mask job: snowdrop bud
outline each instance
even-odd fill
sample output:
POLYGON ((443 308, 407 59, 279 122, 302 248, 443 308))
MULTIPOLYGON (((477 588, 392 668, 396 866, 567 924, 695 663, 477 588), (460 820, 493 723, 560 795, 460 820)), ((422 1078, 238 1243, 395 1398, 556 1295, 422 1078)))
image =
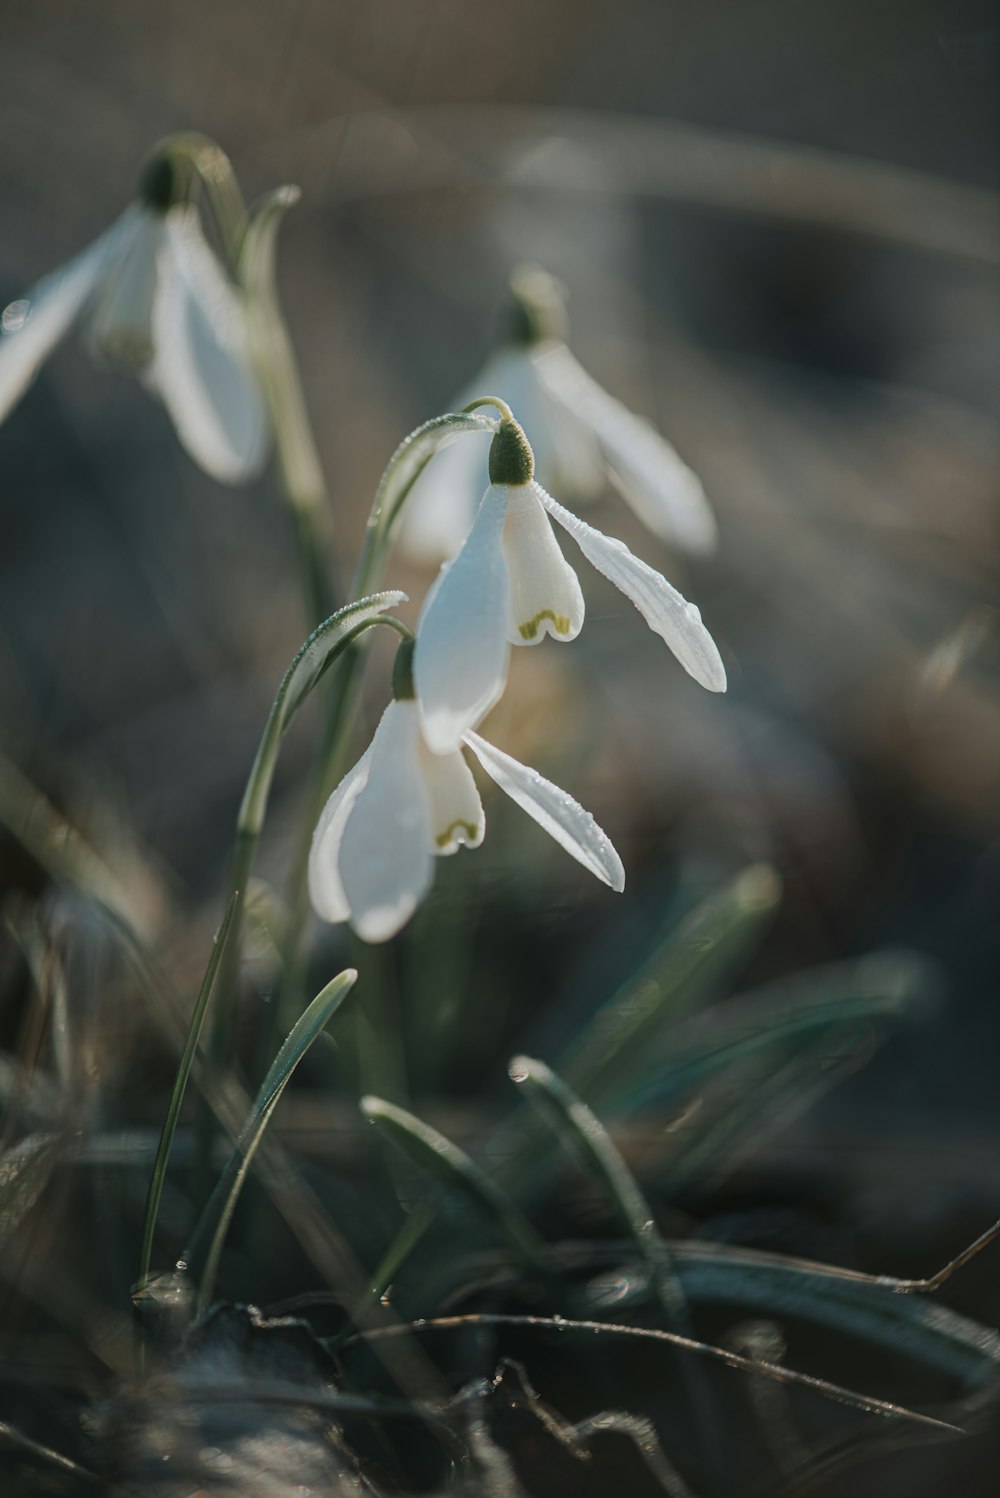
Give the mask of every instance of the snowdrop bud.
POLYGON ((404 639, 398 648, 393 667, 391 687, 393 699, 397 701, 413 701, 416 696, 413 672, 413 660, 415 641, 411 639, 404 639))
POLYGON ((512 419, 503 419, 492 440, 489 453, 489 476, 491 484, 506 487, 518 487, 530 483, 534 474, 534 454, 521 426, 512 419))
POLYGON ((547 342, 565 342, 568 337, 568 322, 563 286, 554 278, 540 267, 526 266, 514 271, 510 279, 511 300, 509 305, 504 332, 508 343, 528 348, 547 342))

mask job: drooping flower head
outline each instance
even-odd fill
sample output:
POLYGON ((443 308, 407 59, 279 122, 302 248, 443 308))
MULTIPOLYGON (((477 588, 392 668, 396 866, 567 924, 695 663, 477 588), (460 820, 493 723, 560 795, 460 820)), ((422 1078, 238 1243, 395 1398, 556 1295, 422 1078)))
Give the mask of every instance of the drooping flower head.
POLYGON ((578 578, 561 553, 549 517, 566 530, 592 565, 630 599, 653 631, 662 637, 691 676, 711 691, 725 691, 726 675, 719 653, 697 610, 655 570, 634 556, 623 543, 604 535, 555 501, 535 480, 533 451, 518 423, 500 400, 491 403, 506 411, 490 444, 489 484, 463 546, 451 562, 445 564, 425 600, 418 626, 414 670, 417 697, 425 739, 434 753, 450 753, 499 698, 506 682, 510 645, 536 645, 547 635, 566 642, 575 638, 583 626, 585 606, 578 578))
POLYGON ((152 158, 142 175, 137 198, 96 242, 4 310, 0 340, 0 422, 6 417, 31 384, 46 358, 71 330, 82 327, 94 358, 132 373, 167 407, 182 445, 204 470, 223 483, 239 483, 260 470, 271 440, 264 400, 252 360, 245 297, 206 240, 191 196, 194 175, 188 158, 165 147, 152 158))
MULTIPOLYGON (((697 555, 712 552, 717 540, 716 522, 699 478, 649 422, 631 412, 587 373, 567 346, 568 322, 562 290, 553 278, 539 268, 522 268, 511 277, 511 299, 504 325, 503 341, 456 404, 458 410, 482 390, 496 391, 516 413, 533 447, 541 483, 581 503, 595 498, 609 485, 626 500, 646 527, 672 547, 697 555)), ((455 554, 469 530, 486 475, 487 453, 482 439, 456 442, 443 451, 415 486, 400 532, 401 547, 418 561, 435 562, 455 554)))
POLYGON ((568 794, 469 730, 451 752, 433 753, 424 738, 414 692, 412 642, 400 645, 393 675, 393 699, 384 711, 370 746, 332 794, 315 829, 309 864, 309 890, 314 909, 322 919, 335 923, 349 921, 361 937, 370 942, 386 941, 399 931, 428 892, 433 878, 434 858, 481 845, 485 834, 485 819, 480 797, 462 750, 470 749, 490 777, 567 851, 606 884, 619 891, 624 887, 624 870, 611 842, 591 816, 568 794))

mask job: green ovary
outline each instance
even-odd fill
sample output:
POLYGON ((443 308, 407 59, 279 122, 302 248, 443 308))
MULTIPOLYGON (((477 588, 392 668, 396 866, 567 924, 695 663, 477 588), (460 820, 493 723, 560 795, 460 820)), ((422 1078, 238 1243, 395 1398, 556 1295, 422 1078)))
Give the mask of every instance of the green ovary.
POLYGON ((475 826, 461 819, 455 819, 445 831, 436 835, 436 845, 441 848, 447 847, 454 840, 454 835, 457 831, 465 834, 464 841, 471 842, 475 839, 477 830, 475 826))
POLYGON ((566 616, 557 615, 551 610, 543 610, 538 613, 530 620, 519 624, 518 629, 523 639, 528 640, 534 639, 538 633, 539 627, 544 620, 548 619, 551 623, 556 634, 567 635, 570 631, 570 619, 566 616))

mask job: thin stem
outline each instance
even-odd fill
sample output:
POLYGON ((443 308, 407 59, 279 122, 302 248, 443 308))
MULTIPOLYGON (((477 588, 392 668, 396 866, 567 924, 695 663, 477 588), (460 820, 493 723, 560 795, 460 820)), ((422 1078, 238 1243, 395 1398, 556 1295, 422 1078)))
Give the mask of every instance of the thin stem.
POLYGON ((492 406, 499 411, 503 420, 508 421, 514 421, 515 419, 509 405, 499 397, 490 396, 475 399, 461 408, 463 414, 471 413, 477 409, 487 405, 492 406))
POLYGON ((324 517, 328 510, 327 488, 309 418, 297 363, 276 293, 276 234, 285 213, 299 198, 298 188, 282 187, 266 196, 252 208, 238 255, 238 275, 248 298, 248 315, 258 369, 268 407, 274 437, 278 486, 294 525, 304 609, 309 625, 330 614, 333 598, 331 584, 333 564, 329 534, 324 534, 324 517))

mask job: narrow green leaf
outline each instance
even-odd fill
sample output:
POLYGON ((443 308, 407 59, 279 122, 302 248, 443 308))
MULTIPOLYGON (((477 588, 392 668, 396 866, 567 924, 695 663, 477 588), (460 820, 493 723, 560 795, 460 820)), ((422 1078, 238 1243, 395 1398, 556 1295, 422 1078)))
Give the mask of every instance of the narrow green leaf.
POLYGON ((770 865, 753 865, 694 909, 666 939, 639 973, 631 977, 598 1014, 558 1067, 573 1089, 593 1104, 628 1094, 637 1071, 643 1070, 651 1048, 681 1011, 691 1008, 753 945, 776 910, 780 897, 780 881, 770 865))
MULTIPOLYGON (((689 1302, 733 1305, 775 1318, 783 1315, 830 1327, 894 1350, 976 1386, 1000 1376, 1000 1333, 919 1294, 901 1292, 899 1281, 862 1275, 832 1266, 719 1243, 672 1241, 670 1246, 680 1283, 689 1302)), ((644 1267, 638 1274, 617 1270, 593 1283, 585 1304, 589 1310, 600 1306, 607 1286, 607 1306, 618 1314, 624 1306, 650 1299, 650 1284, 644 1267), (623 1293, 622 1284, 631 1281, 631 1288, 623 1293)))
POLYGON ((405 1110, 379 1098, 367 1096, 361 1099, 360 1108, 365 1117, 422 1169, 436 1177, 446 1189, 461 1196, 482 1216, 495 1226, 520 1261, 533 1271, 547 1271, 546 1246, 507 1194, 460 1148, 437 1131, 405 1110))
POLYGON ((187 1085, 216 978, 231 930, 239 894, 233 892, 214 942, 213 950, 195 1004, 173 1086, 150 1178, 142 1232, 137 1287, 140 1291, 150 1271, 156 1222, 171 1149, 187 1085))
MULTIPOLYGON (((518 1055, 510 1062, 509 1074, 551 1122, 572 1152, 580 1154, 604 1185, 626 1231, 630 1234, 647 1270, 650 1283, 670 1329, 690 1336, 691 1326, 686 1299, 675 1269, 669 1247, 656 1226, 654 1215, 638 1184, 600 1120, 544 1062, 518 1055)), ((699 1431, 705 1467, 712 1473, 713 1487, 721 1488, 725 1478, 719 1464, 721 1457, 720 1434, 712 1406, 710 1391, 698 1365, 683 1359, 682 1368, 692 1412, 699 1431)))
POLYGON ((332 980, 314 999, 295 1024, 279 1051, 266 1076, 232 1154, 193 1234, 189 1250, 183 1257, 188 1267, 197 1261, 208 1232, 212 1233, 201 1277, 196 1305, 196 1315, 202 1314, 210 1302, 226 1235, 254 1155, 284 1089, 298 1063, 344 1000, 358 977, 355 969, 347 969, 332 980))
POLYGON ((634 1106, 666 1103, 697 1086, 723 1068, 785 1042, 808 1043, 822 1029, 851 1022, 903 1019, 915 1006, 926 1003, 935 986, 931 967, 916 955, 908 952, 874 953, 857 962, 840 964, 770 984, 692 1018, 670 1032, 668 1043, 650 1046, 629 1100, 634 1106))

